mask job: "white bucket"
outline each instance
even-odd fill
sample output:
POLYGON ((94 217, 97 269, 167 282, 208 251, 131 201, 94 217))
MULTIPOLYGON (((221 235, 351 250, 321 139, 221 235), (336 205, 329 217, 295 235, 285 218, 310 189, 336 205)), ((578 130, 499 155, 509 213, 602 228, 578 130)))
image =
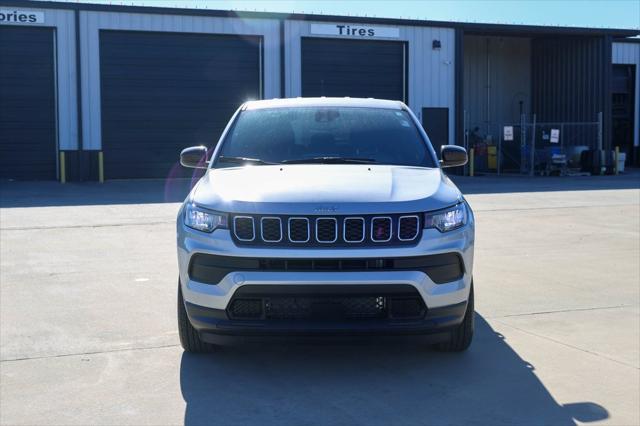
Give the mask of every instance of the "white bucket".
POLYGON ((622 152, 621 151, 618 155, 618 163, 617 168, 618 166, 618 172, 620 173, 624 172, 624 168, 626 159, 626 153, 622 152))

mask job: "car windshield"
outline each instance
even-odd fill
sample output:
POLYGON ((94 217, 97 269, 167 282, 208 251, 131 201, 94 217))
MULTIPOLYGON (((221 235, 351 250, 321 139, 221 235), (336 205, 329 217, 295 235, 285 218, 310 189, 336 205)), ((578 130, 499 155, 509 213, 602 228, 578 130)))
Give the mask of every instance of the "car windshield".
POLYGON ((382 164, 435 167, 434 162, 425 142, 408 113, 404 110, 358 107, 293 107, 289 108, 270 108, 242 111, 225 138, 214 167, 230 167, 244 165, 325 163, 336 164, 382 164))

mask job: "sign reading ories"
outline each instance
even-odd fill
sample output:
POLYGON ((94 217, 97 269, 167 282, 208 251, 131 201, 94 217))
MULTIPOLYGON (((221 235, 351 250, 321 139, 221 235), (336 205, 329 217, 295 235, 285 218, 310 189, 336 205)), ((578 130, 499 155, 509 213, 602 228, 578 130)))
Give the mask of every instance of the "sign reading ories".
POLYGON ((311 24, 310 33, 316 35, 328 35, 358 38, 375 38, 379 37, 386 38, 399 38, 399 28, 395 27, 386 27, 351 24, 311 24))
POLYGON ((22 10, 4 9, 0 9, 0 24, 8 23, 41 24, 45 22, 45 13, 41 11, 22 10))

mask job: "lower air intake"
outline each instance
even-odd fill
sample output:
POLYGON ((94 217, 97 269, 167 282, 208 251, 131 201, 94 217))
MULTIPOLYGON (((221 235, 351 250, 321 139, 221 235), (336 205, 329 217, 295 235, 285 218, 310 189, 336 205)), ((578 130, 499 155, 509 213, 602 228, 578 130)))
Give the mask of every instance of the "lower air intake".
POLYGON ((276 297, 265 299, 265 316, 269 319, 334 319, 357 318, 381 318, 386 317, 386 298, 382 297, 276 297))
POLYGON ((263 313, 263 303, 261 299, 237 299, 232 302, 230 310, 231 313, 234 318, 238 318, 253 319, 261 318, 263 313))
POLYGON ((234 320, 270 320, 349 321, 380 320, 402 320, 423 318, 426 312, 426 308, 420 296, 415 289, 403 286, 396 291, 397 285, 374 289, 381 286, 365 286, 361 285, 351 289, 340 286, 330 286, 318 287, 318 291, 308 294, 302 294, 296 286, 244 286, 239 289, 227 309, 228 316, 234 320))

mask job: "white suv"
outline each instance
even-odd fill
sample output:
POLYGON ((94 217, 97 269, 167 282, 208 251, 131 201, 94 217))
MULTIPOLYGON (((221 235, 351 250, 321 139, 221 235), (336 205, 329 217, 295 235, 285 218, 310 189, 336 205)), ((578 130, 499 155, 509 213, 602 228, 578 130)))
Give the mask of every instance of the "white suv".
POLYGON ((402 102, 368 99, 332 98, 303 98, 246 102, 235 112, 210 158, 206 147, 186 148, 181 154, 181 163, 187 167, 206 168, 206 172, 187 197, 177 217, 177 240, 179 267, 178 316, 181 344, 186 351, 203 352, 231 338, 302 335, 425 335, 442 351, 463 351, 470 345, 473 333, 473 279, 474 218, 471 209, 456 186, 442 173, 442 168, 466 164, 467 154, 460 146, 443 146, 439 160, 415 115, 402 102))

